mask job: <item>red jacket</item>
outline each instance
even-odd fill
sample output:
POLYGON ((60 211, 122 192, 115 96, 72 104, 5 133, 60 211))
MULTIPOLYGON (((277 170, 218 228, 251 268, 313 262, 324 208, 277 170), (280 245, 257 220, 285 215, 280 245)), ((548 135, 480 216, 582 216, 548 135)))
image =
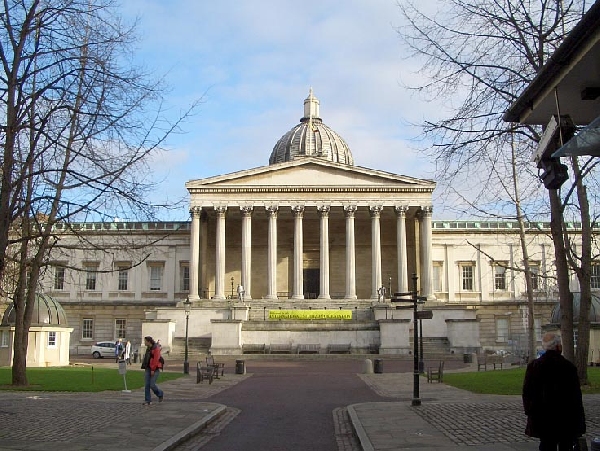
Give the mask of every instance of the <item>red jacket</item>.
POLYGON ((158 369, 162 369, 164 367, 163 366, 160 361, 161 355, 161 351, 159 347, 155 344, 156 345, 153 345, 150 351, 150 358, 149 367, 151 371, 154 371, 158 369))

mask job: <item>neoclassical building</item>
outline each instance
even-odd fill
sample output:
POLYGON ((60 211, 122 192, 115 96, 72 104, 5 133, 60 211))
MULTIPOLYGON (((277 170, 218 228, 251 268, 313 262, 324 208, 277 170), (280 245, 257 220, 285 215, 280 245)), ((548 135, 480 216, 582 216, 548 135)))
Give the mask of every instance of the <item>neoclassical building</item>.
MULTIPOLYGON (((189 335, 193 353, 212 349, 215 353, 240 354, 245 344, 287 345, 294 350, 303 344, 319 344, 324 353, 330 344, 349 344, 353 352, 409 353, 413 323, 410 311, 397 309, 389 300, 389 293, 411 291, 415 274, 419 294, 428 300, 422 307, 433 311, 433 319, 423 320, 423 337, 443 352, 470 352, 483 349, 524 351, 528 317, 517 223, 505 222, 433 221, 432 198, 435 182, 357 166, 347 143, 321 120, 319 100, 311 92, 305 100, 303 118, 275 144, 267 165, 185 183, 190 195, 191 222, 57 224, 55 232, 61 244, 52 256, 51 268, 42 279, 42 290, 61 303, 73 331, 70 340, 71 353, 87 354, 93 342, 123 337, 139 345, 143 335, 152 334, 175 353, 182 352, 185 330, 184 300, 190 299, 189 335), (84 248, 73 245, 72 228, 90 243, 84 248), (272 314, 297 311, 295 320, 272 314), (238 284, 245 290, 242 302, 237 299, 238 284), (340 312, 336 318, 326 316, 333 311, 340 312), (379 298, 385 288, 385 300, 379 298)), ((536 334, 541 335, 542 327, 551 322, 556 299, 552 243, 547 223, 530 223, 526 229, 530 262, 534 272, 536 334)), ((593 287, 600 290, 600 271, 594 271, 593 287)), ((573 292, 578 290, 573 276, 573 292)))
POLYGON ((435 182, 355 166, 350 149, 340 136, 324 124, 319 114, 319 101, 311 91, 304 103, 304 115, 298 124, 277 142, 269 159, 269 165, 185 183, 190 194, 191 216, 190 298, 196 300, 202 298, 225 299, 228 289, 227 273, 239 266, 241 283, 247 299, 276 299, 281 297, 293 299, 377 299, 380 287, 407 292, 409 275, 416 272, 420 275, 422 293, 432 297, 432 217, 431 198, 435 182))

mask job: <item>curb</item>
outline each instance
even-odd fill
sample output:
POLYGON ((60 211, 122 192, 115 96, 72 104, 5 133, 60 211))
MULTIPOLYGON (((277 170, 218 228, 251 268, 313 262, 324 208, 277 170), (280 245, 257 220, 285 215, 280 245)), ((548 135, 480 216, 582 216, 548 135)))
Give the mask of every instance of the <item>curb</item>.
POLYGON ((210 423, 218 419, 222 415, 224 414, 227 408, 225 405, 219 405, 214 411, 200 420, 154 448, 152 451, 168 451, 173 449, 182 443, 195 435, 201 430, 206 428, 210 423))
POLYGON ((353 404, 346 407, 352 423, 352 427, 360 443, 361 447, 363 451, 374 451, 374 448, 370 441, 366 432, 358 418, 358 416, 353 406, 360 404, 353 404))

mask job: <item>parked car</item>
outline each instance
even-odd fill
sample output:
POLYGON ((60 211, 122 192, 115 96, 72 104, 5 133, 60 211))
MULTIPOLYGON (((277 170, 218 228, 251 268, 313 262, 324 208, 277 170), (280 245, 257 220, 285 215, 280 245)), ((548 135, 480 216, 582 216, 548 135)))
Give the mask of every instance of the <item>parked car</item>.
POLYGON ((102 342, 98 342, 91 347, 92 356, 96 359, 106 357, 115 358, 115 350, 116 346, 114 341, 103 341, 102 342))

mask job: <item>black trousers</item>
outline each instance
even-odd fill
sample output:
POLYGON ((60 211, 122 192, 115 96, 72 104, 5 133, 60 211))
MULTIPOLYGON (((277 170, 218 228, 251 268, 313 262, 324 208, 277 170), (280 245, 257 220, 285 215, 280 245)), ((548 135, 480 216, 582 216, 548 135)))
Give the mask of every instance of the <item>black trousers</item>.
POLYGON ((572 438, 559 438, 553 437, 551 438, 540 438, 539 451, 572 451, 580 448, 574 448, 575 442, 576 444, 576 439, 572 438))

